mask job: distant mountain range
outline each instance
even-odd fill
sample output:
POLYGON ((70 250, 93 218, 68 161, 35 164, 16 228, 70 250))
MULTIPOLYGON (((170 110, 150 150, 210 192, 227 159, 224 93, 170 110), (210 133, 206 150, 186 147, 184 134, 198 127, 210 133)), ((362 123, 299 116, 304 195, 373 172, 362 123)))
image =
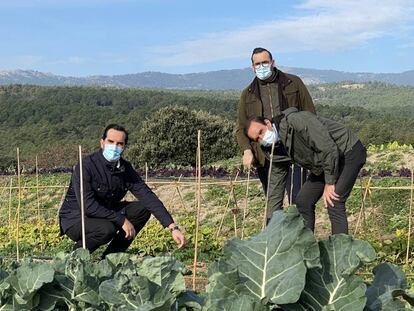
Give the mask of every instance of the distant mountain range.
MULTIPOLYGON (((0 84, 26 84, 56 86, 83 86, 88 85, 126 87, 159 88, 178 89, 210 89, 214 90, 227 89, 242 89, 252 80, 253 74, 250 68, 225 70, 185 74, 171 74, 159 72, 146 72, 140 73, 108 76, 102 75, 82 77, 77 77, 63 76, 29 70, 0 70, 0 84)), ((360 82, 377 81, 400 85, 407 85, 414 86, 414 70, 398 73, 355 73, 330 70, 324 70, 300 68, 288 67, 280 67, 283 71, 300 76, 306 84, 316 84, 346 81, 360 82)))

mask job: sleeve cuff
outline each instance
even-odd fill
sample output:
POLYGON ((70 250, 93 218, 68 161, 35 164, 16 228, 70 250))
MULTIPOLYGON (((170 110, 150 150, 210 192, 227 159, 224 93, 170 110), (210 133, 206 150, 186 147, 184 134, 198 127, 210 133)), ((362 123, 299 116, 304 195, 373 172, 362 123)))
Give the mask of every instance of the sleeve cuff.
POLYGON ((125 221, 125 217, 126 218, 124 215, 120 214, 119 215, 118 214, 115 222, 118 227, 122 227, 125 221))
POLYGON ((327 184, 331 184, 331 185, 335 184, 336 181, 336 177, 333 175, 329 175, 325 174, 325 183, 327 184))

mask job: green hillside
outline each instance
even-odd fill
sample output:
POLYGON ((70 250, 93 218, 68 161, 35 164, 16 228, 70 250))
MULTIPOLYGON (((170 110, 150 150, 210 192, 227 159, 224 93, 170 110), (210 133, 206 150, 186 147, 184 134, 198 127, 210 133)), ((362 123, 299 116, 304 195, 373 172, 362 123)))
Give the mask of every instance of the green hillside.
MULTIPOLYGON (((117 122, 125 125, 131 134, 130 138, 131 146, 137 141, 143 122, 161 108, 175 105, 187 107, 191 110, 202 110, 234 122, 240 93, 236 91, 195 91, 136 89, 93 87, 53 87, 10 85, 0 87, 0 142, 3 147, 0 151, 0 169, 7 167, 15 157, 16 147, 20 148, 22 159, 33 159, 38 153, 47 166, 47 159, 52 157, 63 158, 68 157, 76 159, 77 145, 81 144, 87 152, 98 146, 98 139, 103 128, 110 122, 117 122)), ((379 144, 395 140, 401 143, 414 143, 414 103, 414 87, 403 87, 378 83, 369 83, 364 85, 338 84, 317 85, 308 87, 316 103, 318 113, 345 123, 360 133, 360 137, 366 144, 370 143, 379 144)))

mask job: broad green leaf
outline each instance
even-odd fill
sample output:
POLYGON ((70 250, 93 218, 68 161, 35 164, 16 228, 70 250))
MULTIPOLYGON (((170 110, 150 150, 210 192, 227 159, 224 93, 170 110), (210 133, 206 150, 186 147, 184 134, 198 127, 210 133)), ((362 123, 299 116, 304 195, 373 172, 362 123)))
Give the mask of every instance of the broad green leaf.
POLYGON ((177 261, 171 257, 146 257, 141 264, 137 269, 137 274, 147 277, 151 281, 160 286, 167 289, 177 296, 186 290, 185 281, 183 275, 187 270, 183 264, 177 261))
POLYGON ((66 306, 71 309, 75 309, 76 305, 74 300, 72 300, 73 282, 64 276, 56 276, 54 282, 46 284, 39 290, 40 300, 38 308, 43 311, 55 310, 55 307, 60 306, 66 306))
POLYGON ((99 280, 95 277, 88 275, 85 271, 85 267, 80 264, 80 266, 75 275, 73 291, 73 295, 72 298, 78 301, 84 302, 94 306, 99 305, 100 301, 98 290, 99 290, 99 280))
POLYGON ((277 304, 297 302, 305 285, 305 277, 307 268, 319 266, 319 251, 317 243, 311 230, 307 229, 302 218, 295 207, 291 207, 287 210, 275 212, 269 224, 263 232, 247 240, 234 239, 229 241, 224 250, 230 265, 237 268, 241 279, 251 295, 265 304, 270 302, 277 304))
POLYGON ((375 259, 375 251, 369 243, 364 241, 354 240, 351 236, 341 234, 332 236, 326 241, 319 241, 322 268, 309 269, 306 278, 306 285, 298 303, 283 306, 283 310, 301 310, 346 311, 350 310, 354 311, 363 310, 366 300, 365 293, 366 287, 361 278, 353 274, 359 267, 375 259))
POLYGON ((99 289, 102 299, 115 310, 150 310, 169 311, 174 301, 170 293, 166 290, 153 283, 143 276, 134 276, 129 280, 120 274, 117 278, 102 282, 99 289))
POLYGON ((270 310, 269 306, 266 306, 262 304, 253 297, 249 295, 242 295, 235 299, 231 299, 223 300, 218 304, 213 307, 215 308, 208 309, 210 308, 202 309, 207 311, 211 310, 234 311, 266 311, 270 310))
POLYGON ((54 277, 54 269, 50 265, 42 263, 29 263, 23 265, 15 270, 8 276, 7 281, 14 289, 17 295, 23 299, 30 299, 33 295, 43 284, 52 282, 54 277))
POLYGON ((206 301, 202 310, 249 310, 256 311, 269 310, 269 307, 263 305, 260 301, 249 295, 248 291, 244 285, 240 283, 240 279, 236 268, 232 268, 224 261, 221 260, 212 264, 209 269, 209 282, 206 288, 206 301))
POLYGON ((364 310, 369 311, 379 311, 410 310, 405 308, 405 304, 397 298, 402 297, 412 304, 413 300, 411 296, 406 293, 407 288, 408 290, 407 280, 402 269, 397 266, 387 263, 381 263, 373 269, 374 279, 371 285, 369 285, 366 292, 367 300, 366 306, 364 310))
POLYGON ((106 256, 105 259, 107 261, 111 264, 116 268, 122 267, 128 263, 129 263, 130 259, 130 255, 129 255, 126 253, 111 253, 106 256))
POLYGON ((209 268, 208 275, 208 283, 206 287, 206 295, 205 310, 220 310, 224 304, 226 305, 233 301, 240 299, 241 296, 249 294, 245 286, 241 283, 237 269, 228 265, 224 260, 219 260, 219 261, 212 263, 209 268))

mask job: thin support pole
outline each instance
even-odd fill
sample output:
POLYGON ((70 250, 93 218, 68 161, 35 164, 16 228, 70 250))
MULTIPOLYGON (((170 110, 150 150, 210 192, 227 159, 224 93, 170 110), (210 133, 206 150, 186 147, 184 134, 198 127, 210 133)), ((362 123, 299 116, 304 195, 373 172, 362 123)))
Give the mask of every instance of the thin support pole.
POLYGON ((413 202, 414 182, 414 167, 412 167, 411 170, 411 187, 410 194, 409 213, 409 219, 407 241, 406 263, 407 266, 409 262, 410 252, 410 242, 411 238, 412 222, 412 214, 413 202))
POLYGON ((243 211, 242 225, 241 232, 241 239, 245 238, 244 237, 244 229, 246 217, 247 212, 248 208, 249 194, 250 176, 250 169, 249 167, 247 174, 246 194, 245 199, 245 205, 243 211))
POLYGON ((12 200, 12 190, 13 178, 11 177, 10 181, 9 198, 9 205, 8 216, 8 220, 9 228, 13 227, 12 226, 11 216, 12 200))
POLYGON ((40 206, 39 187, 39 175, 38 162, 38 158, 36 154, 35 159, 35 163, 36 183, 36 191, 37 211, 37 224, 40 235, 40 239, 42 243, 40 245, 41 250, 43 253, 45 244, 44 241, 44 236, 43 231, 41 227, 40 210, 40 206))
POLYGON ((85 228, 85 218, 84 199, 83 179, 83 172, 82 153, 82 148, 80 144, 79 147, 79 158, 80 178, 80 191, 81 211, 81 216, 82 236, 82 245, 84 249, 86 249, 86 245, 85 228))
POLYGON ((17 148, 17 170, 18 190, 18 202, 16 214, 16 259, 18 260, 20 259, 19 246, 19 235, 20 217, 21 197, 21 182, 20 165, 20 161, 19 148, 17 148))
MULTIPOLYGON (((362 198, 360 211, 355 228, 354 233, 354 235, 356 235, 358 231, 361 219, 362 218, 366 219, 365 218, 365 204, 366 198, 368 194, 370 191, 370 186, 372 178, 372 176, 369 177, 364 193, 362 198)), ((361 191, 363 189, 361 184, 361 191)))
POLYGON ((294 172, 295 166, 294 164, 291 164, 290 171, 291 174, 289 175, 291 176, 290 181, 290 190, 289 201, 289 205, 292 205, 293 197, 294 180, 294 176, 295 176, 294 172))
POLYGON ((180 190, 180 186, 181 178, 184 176, 181 174, 176 184, 176 190, 179 196, 182 206, 185 211, 187 210, 186 205, 185 205, 183 197, 180 190))
POLYGON ((40 224, 40 205, 39 188, 39 176, 38 163, 38 159, 37 154, 35 158, 35 162, 36 180, 36 190, 37 208, 37 212, 38 224, 40 224))
POLYGON ((229 185, 230 189, 228 197, 228 200, 224 211, 222 215, 221 221, 216 234, 216 238, 218 238, 220 234, 220 232, 224 222, 224 219, 228 211, 232 197, 232 190, 234 187, 234 182, 237 180, 239 173, 238 171, 233 182, 230 179, 230 183, 229 185))
POLYGON ((273 142, 272 145, 269 163, 268 179, 267 186, 265 204, 263 216, 263 219, 262 230, 264 230, 267 224, 267 213, 269 197, 271 177, 271 173, 273 164, 273 156, 274 152, 275 142, 273 142))
POLYGON ((198 241, 199 227, 199 223, 201 204, 201 132, 199 129, 198 132, 197 156, 197 158, 196 156, 197 162, 197 199, 197 206, 195 230, 194 253, 193 271, 192 280, 192 286, 193 290, 196 290, 196 280, 198 252, 198 241))
POLYGON ((148 181, 148 165, 146 161, 145 163, 145 183, 149 182, 148 181))
POLYGON ((234 226, 235 237, 237 237, 237 219, 236 215, 238 214, 239 210, 238 203, 237 205, 237 200, 235 192, 234 187, 232 187, 231 192, 233 198, 234 204, 233 214, 234 226))

